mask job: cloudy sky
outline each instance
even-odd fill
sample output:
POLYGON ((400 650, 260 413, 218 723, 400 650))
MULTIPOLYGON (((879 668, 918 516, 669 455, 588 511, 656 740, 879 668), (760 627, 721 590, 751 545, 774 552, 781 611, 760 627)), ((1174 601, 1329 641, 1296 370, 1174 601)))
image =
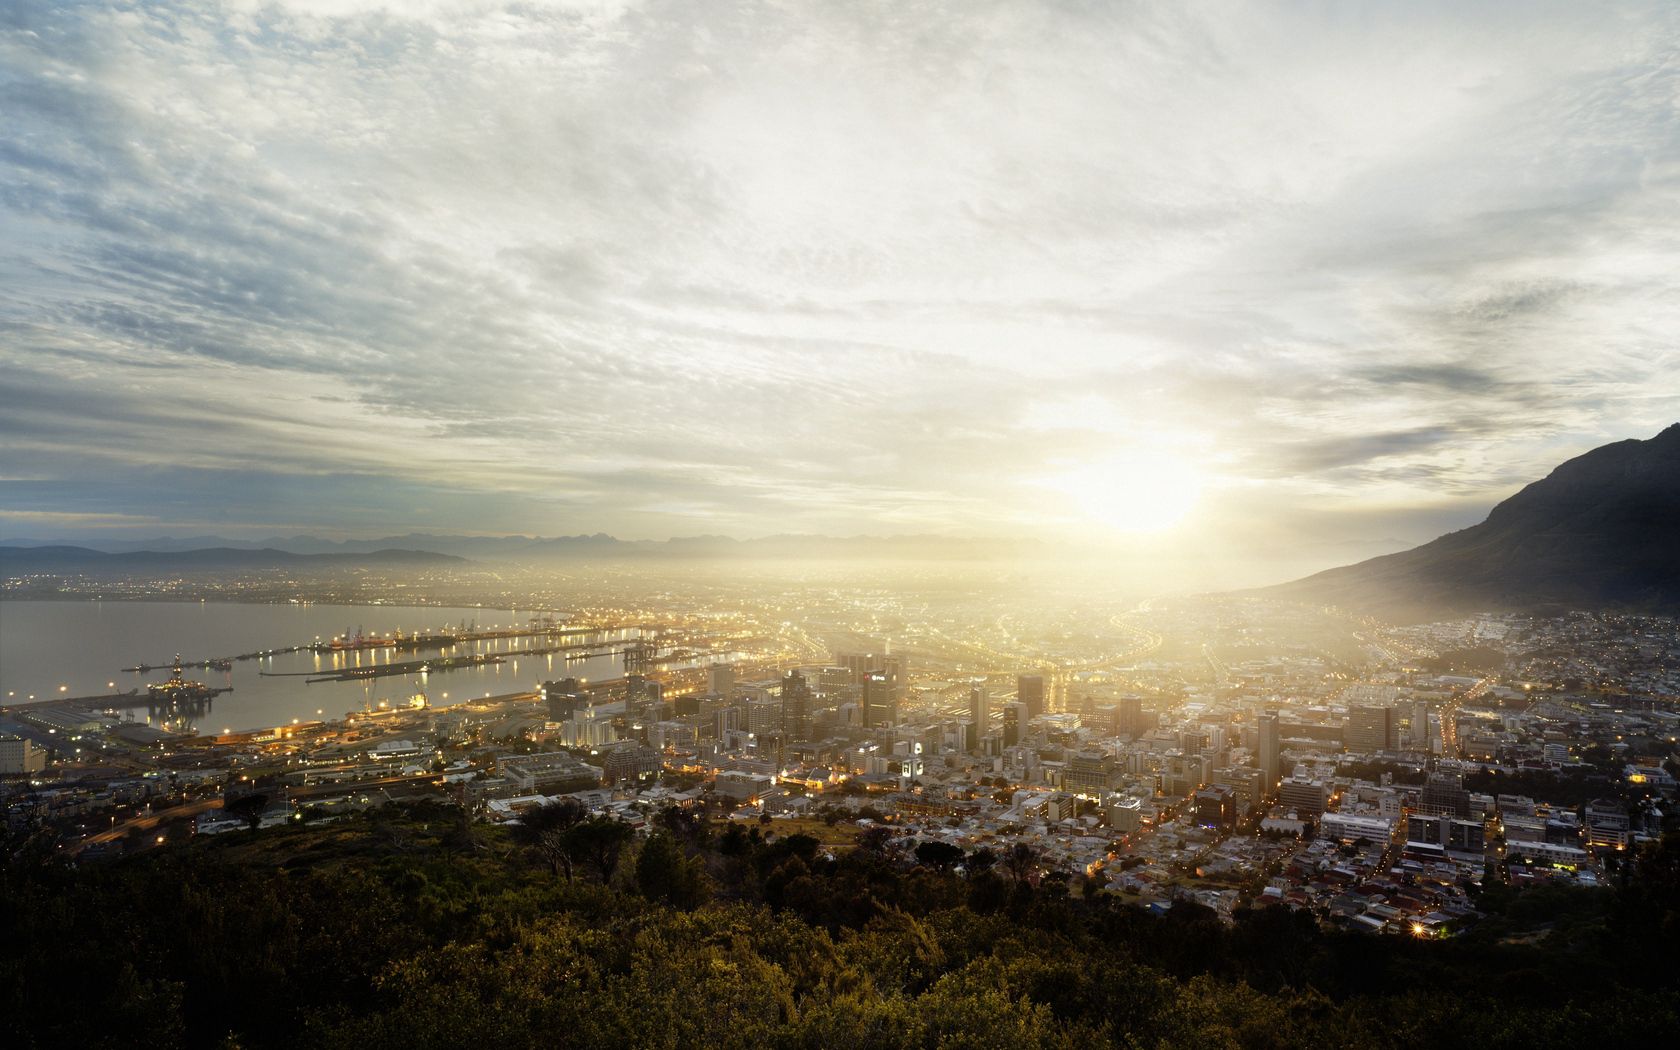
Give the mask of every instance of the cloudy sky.
POLYGON ((1521 4, 737 3, 288 0, 207 4, 0 2, 0 536, 444 532, 752 536, 786 532, 1226 536, 1336 550, 1459 528, 1564 457, 1680 420, 1680 5, 1521 4))

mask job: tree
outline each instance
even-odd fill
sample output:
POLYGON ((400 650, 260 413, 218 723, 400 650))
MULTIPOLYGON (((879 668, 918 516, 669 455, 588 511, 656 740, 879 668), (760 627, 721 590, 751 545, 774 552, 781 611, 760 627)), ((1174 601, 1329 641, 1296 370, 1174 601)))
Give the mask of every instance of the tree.
POLYGON ((857 846, 862 850, 874 855, 883 855, 892 847, 893 830, 880 824, 866 829, 857 837, 857 846))
POLYGON ((991 871, 997 863, 998 859, 997 854, 988 847, 982 847, 975 850, 967 857, 966 864, 967 872, 971 878, 978 877, 991 871))
POLYGON ((1003 865, 1013 879, 1020 881, 1025 879, 1039 866, 1040 854, 1036 847, 1024 842, 1015 842, 1004 854, 1003 865))
POLYGON ((593 868, 603 884, 609 884, 618 867, 623 848, 632 836, 633 830, 630 825, 608 816, 596 816, 575 825, 565 832, 565 850, 570 857, 593 868))
POLYGON ((918 862, 943 874, 964 858, 964 852, 960 847, 938 840, 928 840, 917 845, 914 852, 918 862))
POLYGON ((564 873, 569 882, 573 876, 572 857, 567 847, 567 832, 585 818, 586 810, 577 800, 567 799, 557 803, 535 807, 525 812, 514 829, 515 840, 531 847, 548 862, 554 874, 564 873))
POLYGON ((223 807, 225 811, 246 821, 249 828, 253 830, 257 829, 268 803, 268 795, 264 793, 250 793, 225 803, 223 807))
POLYGON ((687 856, 669 832, 661 830, 654 832, 643 845, 636 858, 635 875, 638 889, 647 898, 686 910, 696 907, 708 897, 698 862, 687 856))

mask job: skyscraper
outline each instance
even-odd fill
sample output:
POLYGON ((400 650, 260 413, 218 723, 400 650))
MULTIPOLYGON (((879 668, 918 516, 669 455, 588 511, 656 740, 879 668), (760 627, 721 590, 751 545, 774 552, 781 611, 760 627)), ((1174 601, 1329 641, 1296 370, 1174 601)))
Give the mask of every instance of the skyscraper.
POLYGON ((1003 728, 1002 743, 1004 747, 1012 747, 1020 742, 1024 734, 1024 724, 1028 718, 1026 705, 1017 701, 1005 704, 1003 708, 1003 728))
POLYGON ((1017 700, 1026 705, 1028 719, 1039 717, 1045 713, 1045 678, 1040 675, 1024 675, 1018 677, 1017 700))
POLYGON ((984 684, 977 684, 971 687, 970 696, 970 719, 973 729, 974 746, 978 746, 978 740, 987 732, 989 720, 989 697, 984 684))
POLYGON ((1389 706, 1362 705, 1349 708, 1344 742, 1349 751, 1373 752, 1386 750, 1396 745, 1396 722, 1393 708, 1389 706))
POLYGON ((1263 794, 1268 797, 1272 795, 1281 776, 1280 733, 1278 716, 1274 713, 1260 715, 1258 723, 1258 745, 1257 764, 1264 775, 1263 794))
POLYGON ((708 692, 729 698, 732 692, 735 680, 734 665, 726 663, 714 663, 707 667, 708 692))
POLYGON ((1127 694, 1118 697, 1116 716, 1116 735, 1135 737, 1141 735, 1145 727, 1142 706, 1143 698, 1135 694, 1127 694))
POLYGON ((811 690, 804 676, 793 670, 783 678, 781 692, 783 733, 786 738, 797 741, 808 740, 811 734, 811 690))
POLYGON ((873 671, 863 674, 860 710, 864 727, 890 726, 896 722, 896 707, 895 684, 891 675, 884 671, 873 671))

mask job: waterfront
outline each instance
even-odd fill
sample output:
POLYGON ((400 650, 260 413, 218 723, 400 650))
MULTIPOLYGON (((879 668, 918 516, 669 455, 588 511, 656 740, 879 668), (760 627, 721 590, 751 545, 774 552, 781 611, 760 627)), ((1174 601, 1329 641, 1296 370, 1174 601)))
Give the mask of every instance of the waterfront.
MULTIPOLYGON (((482 608, 292 604, 0 601, 0 695, 7 704, 125 692, 169 677, 167 667, 141 675, 120 668, 168 662, 178 652, 188 662, 324 641, 360 630, 369 635, 430 633, 467 624, 483 630, 526 627, 536 613, 482 608)), ((522 656, 520 649, 553 644, 541 639, 498 638, 421 653, 378 649, 346 652, 298 652, 233 663, 228 671, 189 668, 185 677, 234 691, 216 697, 196 727, 202 732, 257 729, 301 720, 332 719, 383 701, 399 704, 423 689, 434 706, 535 688, 541 681, 570 676, 596 680, 620 676, 623 660, 614 654, 571 659, 561 653, 522 656), (503 662, 439 673, 398 675, 359 681, 308 683, 307 676, 433 656, 464 656, 507 653, 503 662)), ((608 633, 607 638, 630 638, 634 631, 608 633)), ((139 721, 148 717, 143 705, 131 713, 139 721)))

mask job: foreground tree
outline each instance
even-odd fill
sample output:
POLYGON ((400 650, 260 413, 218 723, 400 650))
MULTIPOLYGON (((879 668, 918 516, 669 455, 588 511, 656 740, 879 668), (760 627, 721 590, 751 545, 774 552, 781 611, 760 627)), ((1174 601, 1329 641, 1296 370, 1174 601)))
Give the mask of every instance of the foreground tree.
POLYGON ((690 910, 705 902, 709 894, 699 862, 686 854, 669 832, 661 830, 653 833, 643 845, 636 858, 635 873, 637 887, 644 896, 683 910, 690 910))
POLYGON ((593 869, 604 885, 610 883, 619 865, 623 849, 634 833, 630 825, 608 816, 595 816, 579 823, 565 832, 565 848, 569 856, 593 869))
POLYGON ((964 851, 958 846, 938 840, 928 840, 917 845, 914 852, 918 862, 943 874, 949 870, 963 859, 964 851))
POLYGON ((564 874, 569 882, 573 877, 573 858, 567 834, 585 817, 585 809, 575 800, 567 799, 557 803, 533 808, 522 815, 519 823, 514 828, 515 840, 528 847, 543 858, 555 875, 564 874))

